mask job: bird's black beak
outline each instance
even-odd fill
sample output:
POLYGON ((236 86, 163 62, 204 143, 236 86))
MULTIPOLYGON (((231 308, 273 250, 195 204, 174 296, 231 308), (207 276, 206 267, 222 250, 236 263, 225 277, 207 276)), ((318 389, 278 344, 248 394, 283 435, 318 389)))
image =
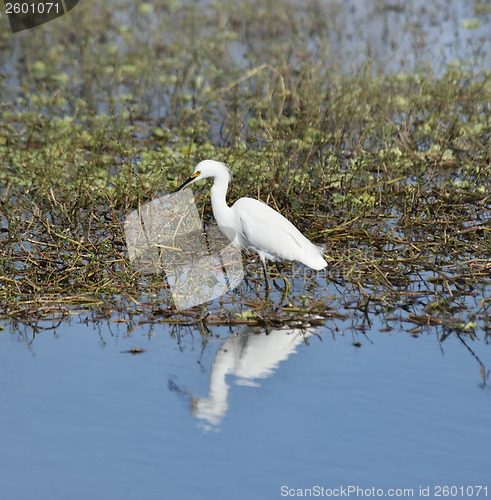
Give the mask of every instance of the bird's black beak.
POLYGON ((181 186, 177 188, 174 192, 175 193, 179 192, 181 190, 191 183, 194 179, 191 177, 187 179, 181 186))
POLYGON ((196 177, 199 177, 200 173, 201 172, 196 172, 189 178, 179 187, 173 192, 176 193, 177 193, 188 185, 196 180, 196 177))

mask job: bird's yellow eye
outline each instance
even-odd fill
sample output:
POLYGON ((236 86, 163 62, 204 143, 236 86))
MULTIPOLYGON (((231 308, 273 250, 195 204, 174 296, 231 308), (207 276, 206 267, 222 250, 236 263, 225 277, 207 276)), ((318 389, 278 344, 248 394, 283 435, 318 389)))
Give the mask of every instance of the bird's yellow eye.
POLYGON ((198 172, 193 173, 191 177, 191 178, 195 178, 200 176, 201 175, 201 171, 196 171, 198 172))

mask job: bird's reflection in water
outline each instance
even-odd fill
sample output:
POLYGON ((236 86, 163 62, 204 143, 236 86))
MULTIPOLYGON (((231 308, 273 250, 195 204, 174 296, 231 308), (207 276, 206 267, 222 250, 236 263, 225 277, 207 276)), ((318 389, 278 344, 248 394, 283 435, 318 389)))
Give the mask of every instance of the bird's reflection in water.
POLYGON ((268 332, 257 333, 254 329, 249 328, 233 335, 220 346, 216 354, 211 368, 209 397, 192 397, 192 409, 194 416, 201 420, 207 430, 215 428, 219 425, 227 412, 228 406, 227 398, 230 387, 227 381, 227 376, 232 375, 236 377, 235 385, 260 386, 258 380, 272 376, 280 363, 296 352, 296 347, 314 332, 314 328, 298 328, 274 329, 268 332))

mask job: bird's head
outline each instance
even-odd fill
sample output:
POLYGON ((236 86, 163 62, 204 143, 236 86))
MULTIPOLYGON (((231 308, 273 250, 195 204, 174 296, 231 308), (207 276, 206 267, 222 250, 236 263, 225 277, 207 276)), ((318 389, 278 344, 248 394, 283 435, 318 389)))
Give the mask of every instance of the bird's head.
POLYGON ((216 180, 226 180, 228 185, 231 177, 230 172, 227 167, 223 163, 212 160, 204 160, 198 164, 195 168, 193 174, 175 191, 177 192, 181 190, 185 187, 199 180, 205 179, 211 177, 212 177, 216 180))

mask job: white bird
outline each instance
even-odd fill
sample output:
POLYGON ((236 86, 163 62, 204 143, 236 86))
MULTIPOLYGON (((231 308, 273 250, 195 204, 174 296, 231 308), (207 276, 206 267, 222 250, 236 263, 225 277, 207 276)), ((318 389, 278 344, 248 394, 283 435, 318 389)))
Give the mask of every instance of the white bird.
POLYGON ((209 393, 209 397, 192 397, 192 413, 198 418, 207 422, 205 429, 212 429, 219 425, 225 416, 229 406, 228 400, 230 376, 236 376, 235 385, 260 387, 260 380, 273 376, 282 361, 286 360, 293 354, 297 352, 297 347, 316 331, 311 327, 305 329, 295 328, 280 328, 260 333, 249 327, 232 335, 221 345, 216 353, 211 367, 209 393))
MULTIPOLYGON (((261 201, 246 197, 240 198, 230 208, 226 202, 226 195, 231 176, 230 172, 225 164, 211 160, 206 160, 199 163, 191 176, 178 188, 176 192, 197 181, 211 177, 214 181, 211 190, 211 200, 214 217, 222 233, 237 247, 248 249, 257 253, 261 260, 266 281, 266 290, 270 289, 266 266, 266 259, 273 261, 297 261, 315 270, 321 270, 328 265, 323 256, 323 250, 309 241, 292 223, 283 216, 261 201)), ((288 289, 290 283, 283 277, 288 289)))

